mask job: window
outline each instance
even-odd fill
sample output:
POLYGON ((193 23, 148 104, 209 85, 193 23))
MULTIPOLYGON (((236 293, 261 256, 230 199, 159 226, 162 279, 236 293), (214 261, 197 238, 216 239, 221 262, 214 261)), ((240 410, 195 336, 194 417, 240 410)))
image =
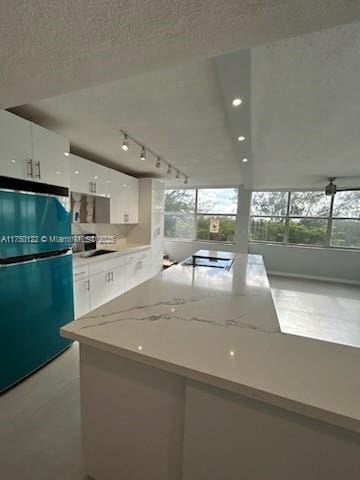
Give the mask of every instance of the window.
POLYGON ((252 195, 250 230, 250 240, 255 240, 280 243, 284 242, 285 230, 285 225, 288 202, 288 192, 257 192, 252 195))
POLYGON ((238 189, 234 188, 203 188, 199 189, 178 189, 166 190, 165 195, 165 237, 170 238, 211 241, 230 242, 234 242, 235 236, 236 217, 238 198, 238 189))
POLYGON ((333 206, 332 225, 330 243, 331 246, 355 248, 360 248, 360 191, 347 191, 336 193, 333 206))
POLYGON ((259 241, 286 244, 329 247, 330 246, 350 248, 360 248, 360 191, 338 192, 334 197, 326 196, 324 192, 316 191, 304 191, 302 192, 253 192, 252 199, 249 237, 250 241, 259 241))

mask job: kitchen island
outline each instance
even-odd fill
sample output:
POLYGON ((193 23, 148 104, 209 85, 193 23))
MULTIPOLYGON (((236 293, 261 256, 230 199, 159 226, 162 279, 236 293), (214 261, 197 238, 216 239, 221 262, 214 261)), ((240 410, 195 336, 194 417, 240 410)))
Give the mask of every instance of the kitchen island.
POLYGON ((80 373, 83 443, 87 473, 96 480, 134 479, 175 480, 286 479, 358 478, 360 467, 360 350, 353 348, 281 333, 262 256, 202 251, 200 256, 220 257, 233 261, 231 267, 195 266, 191 260, 173 267, 62 328, 62 336, 80 342, 80 373))

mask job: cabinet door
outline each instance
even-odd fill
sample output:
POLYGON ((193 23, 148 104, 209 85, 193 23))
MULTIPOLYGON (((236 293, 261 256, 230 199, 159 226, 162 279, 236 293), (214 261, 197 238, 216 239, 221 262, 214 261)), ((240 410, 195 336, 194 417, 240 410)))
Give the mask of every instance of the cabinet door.
POLYGON ((96 164, 97 163, 92 163, 92 172, 93 190, 93 194, 105 197, 110 197, 110 169, 104 166, 96 164))
POLYGON ((69 141, 63 137, 38 125, 32 123, 33 163, 34 161, 34 174, 35 180, 45 183, 54 185, 58 185, 66 187, 70 187, 69 157, 64 154, 69 152, 69 141))
POLYGON ((114 170, 110 170, 110 224, 120 224, 124 223, 125 214, 124 203, 124 193, 125 179, 125 175, 120 172, 114 170))
POLYGON ((90 311, 90 282, 89 278, 82 278, 75 281, 74 284, 74 302, 75 318, 78 318, 84 315, 90 311))
POLYGON ((110 292, 110 281, 109 272, 103 272, 96 275, 90 277, 90 306, 92 310, 102 305, 108 301, 111 297, 110 292))
POLYGON ((31 133, 31 123, 11 113, 0 109, 0 175, 15 178, 32 180, 31 169, 32 150, 31 133))
POLYGON ((126 190, 125 203, 125 207, 127 211, 128 217, 128 223, 134 224, 138 223, 139 219, 139 183, 137 179, 129 176, 128 181, 128 187, 126 190))
POLYGON ((72 154, 69 156, 70 170, 70 187, 71 191, 81 193, 92 193, 92 167, 91 162, 81 157, 72 154))
POLYGON ((114 269, 109 272, 110 283, 109 296, 108 300, 110 300, 120 295, 125 292, 125 266, 124 266, 114 269))
POLYGON ((140 274, 141 276, 140 267, 140 260, 136 259, 126 264, 126 290, 130 290, 136 286, 140 283, 140 274))

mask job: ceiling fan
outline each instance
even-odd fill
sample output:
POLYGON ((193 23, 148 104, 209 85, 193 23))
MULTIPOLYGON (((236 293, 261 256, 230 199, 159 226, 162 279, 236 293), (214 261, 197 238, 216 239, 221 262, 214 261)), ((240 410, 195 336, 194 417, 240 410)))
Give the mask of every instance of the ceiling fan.
POLYGON ((325 194, 328 196, 334 196, 337 192, 344 191, 360 191, 360 187, 338 188, 336 184, 334 184, 334 181, 338 178, 345 178, 347 177, 329 177, 326 179, 330 182, 326 185, 325 190, 325 194))

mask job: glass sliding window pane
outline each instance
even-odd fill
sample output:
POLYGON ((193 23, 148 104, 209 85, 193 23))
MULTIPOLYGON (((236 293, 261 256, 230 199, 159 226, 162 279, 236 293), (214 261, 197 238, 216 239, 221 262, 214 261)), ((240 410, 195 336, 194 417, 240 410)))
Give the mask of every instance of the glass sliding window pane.
POLYGON ((332 224, 331 241, 331 246, 345 247, 354 248, 360 248, 360 220, 350 220, 334 219, 332 224))
POLYGON ((165 191, 165 212, 172 213, 178 212, 191 213, 195 213, 195 190, 189 189, 173 189, 165 191))
POLYGON ((256 215, 265 216, 285 216, 287 212, 288 194, 287 192, 253 192, 252 196, 251 215, 258 216, 256 215))
POLYGON ((330 209, 330 202, 331 200, 329 196, 326 196, 324 192, 312 192, 309 191, 305 192, 290 192, 290 216, 309 217, 328 217, 330 209))
POLYGON ((194 239, 195 230, 194 219, 194 215, 186 215, 182 214, 174 215, 166 213, 165 215, 164 232, 164 236, 170 238, 194 239))
POLYGON ((227 216, 205 215, 197 215, 197 239, 202 240, 213 240, 222 241, 233 242, 235 237, 235 230, 236 216, 227 216))
POLYGON ((356 218, 360 218, 360 191, 349 191, 347 192, 339 192, 335 194, 334 200, 333 213, 333 217, 356 218))
POLYGON ((238 189, 232 188, 211 188, 207 189, 198 189, 198 213, 227 214, 237 214, 238 193, 238 189))
POLYGON ((317 245, 322 246, 326 244, 327 230, 327 224, 328 220, 324 219, 292 218, 289 222, 288 239, 288 243, 292 244, 313 245, 317 245))
POLYGON ((285 218, 269 217, 252 217, 250 224, 250 240, 264 241, 273 242, 278 242, 280 243, 284 241, 285 223, 285 218))

